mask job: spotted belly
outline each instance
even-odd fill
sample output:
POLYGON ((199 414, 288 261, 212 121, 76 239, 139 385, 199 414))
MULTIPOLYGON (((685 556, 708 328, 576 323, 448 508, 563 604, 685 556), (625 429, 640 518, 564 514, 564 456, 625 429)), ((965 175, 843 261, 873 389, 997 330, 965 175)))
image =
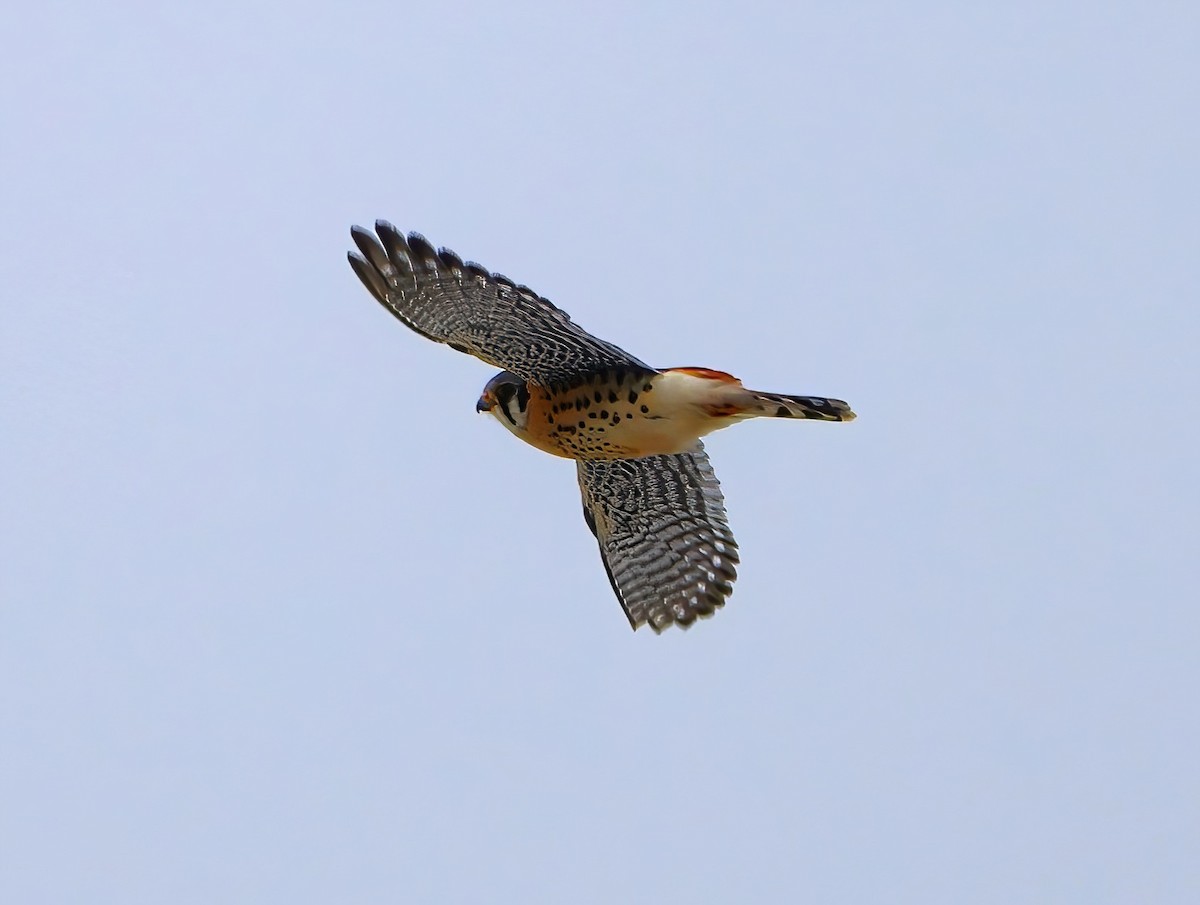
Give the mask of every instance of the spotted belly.
POLYGON ((670 413, 657 406, 653 373, 601 374, 573 386, 545 388, 530 384, 525 440, 538 448, 555 455, 575 459, 602 459, 631 458, 682 451, 691 447, 696 437, 680 437, 670 413))

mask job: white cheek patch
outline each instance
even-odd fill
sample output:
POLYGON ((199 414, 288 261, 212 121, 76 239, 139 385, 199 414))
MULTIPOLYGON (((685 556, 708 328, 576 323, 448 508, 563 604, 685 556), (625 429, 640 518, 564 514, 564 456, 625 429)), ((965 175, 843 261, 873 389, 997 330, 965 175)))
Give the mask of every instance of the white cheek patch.
POLYGON ((517 433, 524 431, 527 423, 526 413, 520 410, 515 397, 506 402, 498 405, 492 409, 493 416, 512 432, 517 433))

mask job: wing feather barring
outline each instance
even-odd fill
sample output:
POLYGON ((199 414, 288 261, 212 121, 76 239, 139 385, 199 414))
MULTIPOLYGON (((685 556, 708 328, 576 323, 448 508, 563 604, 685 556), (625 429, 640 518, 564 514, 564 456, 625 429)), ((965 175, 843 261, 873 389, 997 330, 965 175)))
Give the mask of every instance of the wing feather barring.
POLYGON ((358 251, 349 253, 350 264, 373 298, 415 332, 503 369, 487 383, 477 405, 519 438, 545 452, 576 460, 585 520, 596 537, 609 581, 633 628, 647 624, 657 633, 674 624, 684 628, 722 607, 733 589, 739 550, 728 524, 722 494, 700 437, 755 416, 849 422, 856 416, 844 401, 823 397, 778 394, 749 390, 730 374, 705 368, 653 368, 614 345, 586 333, 561 310, 526 287, 433 246, 417 233, 403 234, 385 221, 377 221, 374 233, 357 226, 351 232, 358 251))

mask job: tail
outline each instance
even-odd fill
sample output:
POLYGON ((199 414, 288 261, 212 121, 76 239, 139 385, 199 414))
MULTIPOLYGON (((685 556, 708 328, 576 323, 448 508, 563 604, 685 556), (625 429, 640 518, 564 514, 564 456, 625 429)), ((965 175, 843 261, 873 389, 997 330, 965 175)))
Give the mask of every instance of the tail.
POLYGON ((847 422, 852 421, 857 417, 847 403, 841 400, 821 397, 788 395, 750 391, 755 405, 745 410, 745 414, 753 416, 812 419, 817 420, 847 422))

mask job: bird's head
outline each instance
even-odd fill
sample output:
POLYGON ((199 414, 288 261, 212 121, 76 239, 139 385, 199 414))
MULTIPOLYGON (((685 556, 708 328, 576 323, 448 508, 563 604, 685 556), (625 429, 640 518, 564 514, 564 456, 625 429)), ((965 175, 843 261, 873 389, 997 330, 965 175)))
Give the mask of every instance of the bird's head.
POLYGON ((519 433, 525 431, 530 394, 526 381, 509 371, 502 371, 490 380, 485 387, 476 405, 477 412, 487 412, 491 414, 512 432, 519 433))

